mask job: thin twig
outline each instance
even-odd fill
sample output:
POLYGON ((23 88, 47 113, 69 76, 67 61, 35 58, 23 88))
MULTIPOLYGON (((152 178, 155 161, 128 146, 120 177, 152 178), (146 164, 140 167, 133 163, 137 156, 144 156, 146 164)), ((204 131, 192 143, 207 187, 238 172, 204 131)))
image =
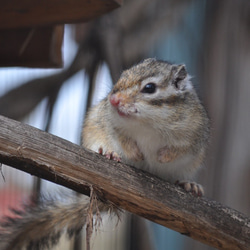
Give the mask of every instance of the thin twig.
POLYGON ((2 170, 2 163, 0 163, 0 170, 2 177, 5 183, 5 177, 2 170))
POLYGON ((21 56, 27 47, 33 36, 36 30, 36 28, 32 28, 29 32, 26 38, 22 44, 19 51, 19 56, 21 56))

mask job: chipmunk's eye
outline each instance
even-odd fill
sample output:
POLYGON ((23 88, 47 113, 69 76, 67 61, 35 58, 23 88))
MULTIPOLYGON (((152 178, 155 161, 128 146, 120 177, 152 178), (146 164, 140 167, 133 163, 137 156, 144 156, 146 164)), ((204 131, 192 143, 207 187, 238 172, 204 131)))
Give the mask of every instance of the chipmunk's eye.
POLYGON ((147 94, 155 93, 156 89, 156 84, 154 83, 149 83, 145 85, 141 92, 144 93, 149 93, 147 94))

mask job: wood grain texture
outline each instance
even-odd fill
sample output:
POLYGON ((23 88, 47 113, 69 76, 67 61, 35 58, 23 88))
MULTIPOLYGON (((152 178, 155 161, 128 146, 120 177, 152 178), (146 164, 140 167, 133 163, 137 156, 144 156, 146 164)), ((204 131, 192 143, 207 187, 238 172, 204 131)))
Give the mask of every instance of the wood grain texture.
POLYGON ((120 0, 63 0, 65 1, 57 0, 45 0, 41 1, 25 0, 20 1, 16 0, 10 0, 8 1, 1 1, 0 18, 0 29, 18 28, 25 27, 33 27, 50 25, 57 24, 84 22, 94 18, 114 9, 120 6, 122 1, 120 0))
POLYGON ((104 157, 76 145, 60 138, 4 117, 0 116, 0 160, 1 162, 29 173, 70 188, 81 193, 89 195, 90 185, 101 199, 110 201, 123 209, 136 214, 186 235, 207 244, 220 249, 250 249, 250 219, 237 211, 210 200, 203 198, 197 198, 170 184, 150 174, 126 165, 108 160, 104 157))

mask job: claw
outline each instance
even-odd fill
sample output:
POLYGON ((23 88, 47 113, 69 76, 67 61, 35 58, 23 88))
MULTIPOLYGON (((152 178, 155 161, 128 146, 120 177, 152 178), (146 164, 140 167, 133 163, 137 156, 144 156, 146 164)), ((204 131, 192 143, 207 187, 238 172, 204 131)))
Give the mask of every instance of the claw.
POLYGON ((112 160, 119 162, 121 162, 121 159, 117 153, 113 151, 107 151, 105 154, 106 158, 112 160))
POLYGON ((103 155, 103 148, 101 146, 98 150, 98 153, 102 155, 103 155))
POLYGON ((202 197, 204 194, 204 190, 202 186, 201 185, 194 182, 184 181, 176 181, 176 183, 175 184, 181 187, 186 191, 191 193, 195 196, 202 197))
POLYGON ((103 149, 101 146, 98 150, 98 153, 102 155, 105 155, 106 158, 110 160, 115 160, 113 161, 121 162, 121 158, 120 157, 116 152, 109 150, 104 153, 103 154, 103 149))

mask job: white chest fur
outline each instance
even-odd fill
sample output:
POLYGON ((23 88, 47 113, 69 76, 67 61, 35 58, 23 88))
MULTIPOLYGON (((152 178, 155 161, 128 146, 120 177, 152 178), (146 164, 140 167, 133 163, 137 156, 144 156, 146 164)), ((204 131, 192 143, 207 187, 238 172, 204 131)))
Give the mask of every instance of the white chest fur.
POLYGON ((195 159, 194 155, 188 154, 184 155, 178 158, 174 161, 169 163, 160 163, 157 158, 159 158, 157 154, 160 148, 161 148, 169 144, 168 138, 167 138, 160 134, 155 130, 151 128, 145 126, 141 126, 135 122, 130 122, 129 126, 126 125, 126 130, 124 129, 127 135, 135 141, 144 157, 143 161, 132 162, 126 159, 125 162, 138 168, 145 170, 162 178, 171 182, 175 182, 177 180, 189 179, 193 177, 195 170, 193 167, 195 159))

